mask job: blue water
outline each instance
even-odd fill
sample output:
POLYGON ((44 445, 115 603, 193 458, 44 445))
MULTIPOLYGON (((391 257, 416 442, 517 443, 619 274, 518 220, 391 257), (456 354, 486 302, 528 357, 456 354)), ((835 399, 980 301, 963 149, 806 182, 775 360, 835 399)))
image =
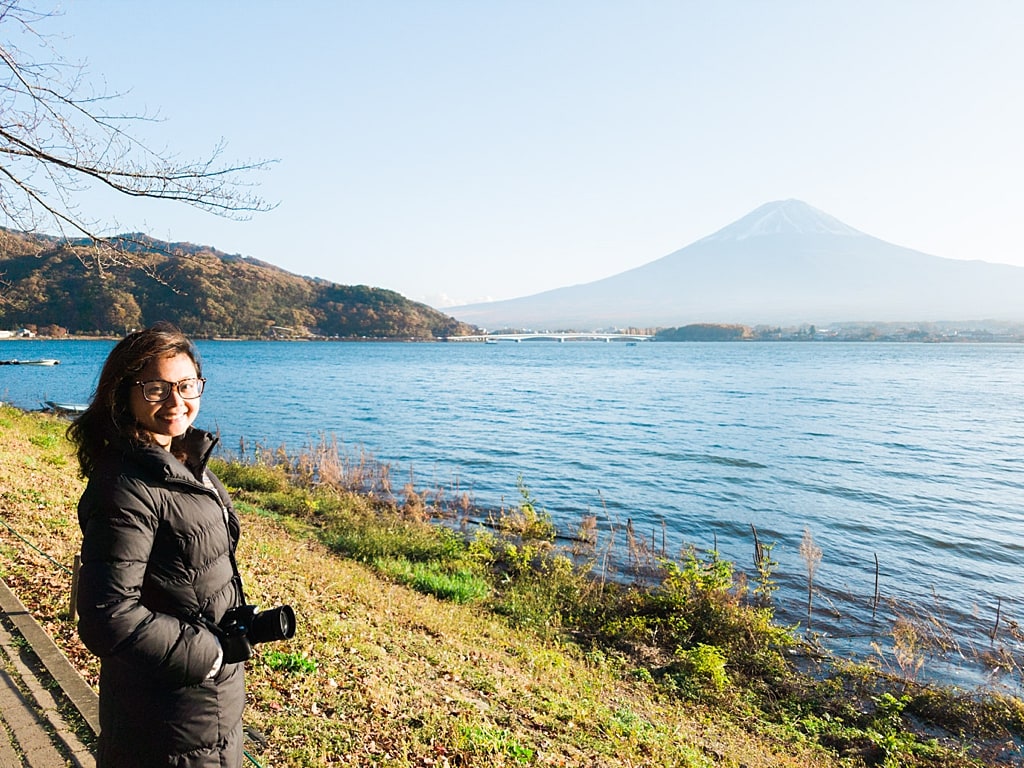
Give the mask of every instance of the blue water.
MULTIPOLYGON (((518 502, 517 477, 565 533, 576 530, 584 515, 596 515, 605 542, 613 528, 620 544, 627 519, 647 541, 677 554, 685 545, 714 548, 752 574, 752 524, 777 563, 777 607, 783 617, 806 624, 807 565, 799 550, 806 530, 823 553, 814 581, 816 591, 811 626, 838 650, 865 653, 875 641, 885 648, 894 612, 939 618, 960 647, 951 657, 951 674, 978 680, 977 653, 989 649, 998 609, 1001 629, 1024 619, 1024 397, 1024 346, 967 344, 752 343, 708 344, 553 342, 462 344, 200 342, 208 383, 198 424, 221 432, 226 449, 237 451, 240 439, 296 450, 326 435, 335 437, 347 453, 366 452, 391 466, 392 484, 399 488, 412 477, 417 488, 468 491, 478 506, 497 507, 518 502), (876 555, 881 604, 874 605, 876 555)), ((111 342, 0 341, 0 359, 59 358, 59 367, 0 366, 0 399, 31 409, 44 400, 87 401, 111 342)), ((997 642, 1018 650, 1004 632, 997 642)))

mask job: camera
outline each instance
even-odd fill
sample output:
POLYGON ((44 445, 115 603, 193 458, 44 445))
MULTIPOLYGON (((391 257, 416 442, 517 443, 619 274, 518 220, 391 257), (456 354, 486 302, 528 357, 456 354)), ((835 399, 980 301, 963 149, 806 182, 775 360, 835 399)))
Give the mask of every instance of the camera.
POLYGON ((259 612, 255 605, 244 605, 228 609, 214 631, 219 636, 224 653, 224 663, 232 663, 248 660, 252 655, 252 646, 259 643, 289 639, 295 635, 295 615, 291 606, 285 605, 259 612))

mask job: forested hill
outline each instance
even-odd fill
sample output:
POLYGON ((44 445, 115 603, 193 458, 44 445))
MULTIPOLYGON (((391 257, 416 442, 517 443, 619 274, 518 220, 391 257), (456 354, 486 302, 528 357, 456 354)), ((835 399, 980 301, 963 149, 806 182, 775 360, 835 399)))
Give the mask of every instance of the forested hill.
POLYGON ((352 338, 423 339, 475 332, 474 328, 421 303, 414 302, 393 291, 373 287, 342 285, 293 274, 266 263, 185 243, 165 243, 140 235, 123 236, 134 265, 97 268, 86 241, 66 241, 4 230, 0 234, 0 330, 33 327, 77 334, 120 334, 164 319, 176 323, 185 333, 200 337, 314 336, 352 338))

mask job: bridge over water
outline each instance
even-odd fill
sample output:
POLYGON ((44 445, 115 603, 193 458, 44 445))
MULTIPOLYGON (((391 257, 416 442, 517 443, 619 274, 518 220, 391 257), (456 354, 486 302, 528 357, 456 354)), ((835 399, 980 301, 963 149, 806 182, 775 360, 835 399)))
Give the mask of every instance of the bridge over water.
POLYGON ((509 341, 518 343, 524 341, 553 341, 557 342, 574 341, 635 342, 652 340, 655 336, 646 334, 607 333, 593 332, 532 332, 530 333, 508 333, 456 336, 445 337, 445 341, 495 343, 499 341, 509 341))

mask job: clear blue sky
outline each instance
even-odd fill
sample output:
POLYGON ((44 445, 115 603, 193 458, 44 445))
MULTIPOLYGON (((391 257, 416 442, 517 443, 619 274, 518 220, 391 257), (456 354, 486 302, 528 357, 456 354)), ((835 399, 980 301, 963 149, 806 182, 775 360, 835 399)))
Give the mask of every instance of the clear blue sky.
POLYGON ((229 158, 280 161, 253 179, 277 208, 243 223, 225 220, 173 204, 89 198, 87 205, 119 231, 142 230, 158 238, 203 243, 344 284, 373 284, 437 306, 513 297, 599 279, 654 260, 717 230, 771 199, 798 198, 869 234, 937 256, 1024 264, 1024 4, 1016 0, 717 1, 659 0, 346 0, 281 2, 63 0, 63 16, 40 24, 71 61, 85 60, 92 79, 112 91, 127 91, 126 109, 158 111, 164 122, 142 128, 150 142, 190 160, 207 154, 223 137, 229 158))

